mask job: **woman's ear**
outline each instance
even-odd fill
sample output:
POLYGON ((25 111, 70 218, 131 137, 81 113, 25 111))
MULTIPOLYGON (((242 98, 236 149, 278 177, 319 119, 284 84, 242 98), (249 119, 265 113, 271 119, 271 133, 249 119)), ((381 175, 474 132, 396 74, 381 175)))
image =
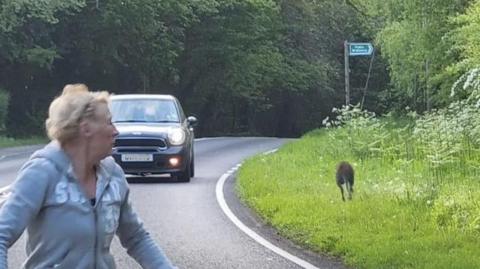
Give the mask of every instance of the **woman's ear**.
POLYGON ((92 130, 91 122, 87 120, 82 120, 79 125, 79 135, 86 138, 91 137, 93 133, 92 130))

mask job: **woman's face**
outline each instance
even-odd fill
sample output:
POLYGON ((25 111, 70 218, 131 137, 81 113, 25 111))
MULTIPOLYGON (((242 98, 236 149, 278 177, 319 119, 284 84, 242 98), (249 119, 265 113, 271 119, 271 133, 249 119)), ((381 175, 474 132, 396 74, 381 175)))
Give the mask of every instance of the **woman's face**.
POLYGON ((90 120, 91 127, 91 131, 92 131, 90 140, 91 150, 95 153, 95 157, 102 159, 110 155, 114 144, 115 138, 118 134, 117 130, 111 121, 111 115, 107 103, 99 103, 96 108, 95 114, 94 118, 90 120))

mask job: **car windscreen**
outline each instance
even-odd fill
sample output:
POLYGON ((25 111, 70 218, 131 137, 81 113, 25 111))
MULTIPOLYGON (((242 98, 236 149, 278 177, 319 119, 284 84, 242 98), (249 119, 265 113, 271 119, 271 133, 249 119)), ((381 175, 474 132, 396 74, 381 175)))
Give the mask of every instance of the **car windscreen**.
POLYGON ((130 99, 129 100, 123 99, 118 100, 112 100, 110 106, 112 117, 112 122, 150 122, 154 123, 169 122, 179 122, 179 117, 174 100, 130 99))

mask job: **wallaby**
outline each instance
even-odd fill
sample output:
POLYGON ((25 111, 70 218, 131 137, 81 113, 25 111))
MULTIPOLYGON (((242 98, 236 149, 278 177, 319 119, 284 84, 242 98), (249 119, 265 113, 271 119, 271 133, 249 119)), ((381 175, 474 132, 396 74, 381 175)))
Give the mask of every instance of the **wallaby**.
POLYGON ((341 190, 342 200, 345 201, 344 192, 344 184, 346 190, 348 194, 348 199, 350 200, 352 199, 354 180, 354 172, 353 167, 347 162, 343 161, 338 164, 337 168, 336 177, 336 182, 340 189, 341 190))

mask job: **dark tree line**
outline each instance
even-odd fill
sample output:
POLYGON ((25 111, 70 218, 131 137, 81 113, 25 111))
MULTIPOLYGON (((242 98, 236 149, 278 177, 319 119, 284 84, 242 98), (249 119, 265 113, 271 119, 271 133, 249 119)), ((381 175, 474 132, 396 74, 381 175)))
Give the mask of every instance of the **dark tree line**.
MULTIPOLYGON (((276 136, 297 136, 321 125, 321 121, 330 114, 332 108, 344 104, 343 53, 343 40, 369 41, 373 39, 375 32, 366 30, 366 13, 348 1, 326 0, 124 0, 64 0, 60 1, 38 0, 0 0, 0 88, 10 95, 5 131, 11 136, 24 136, 43 133, 43 124, 49 102, 66 83, 82 82, 94 89, 103 89, 116 93, 164 93, 176 95, 183 104, 187 114, 197 116, 200 121, 197 133, 202 136, 241 134, 276 136)), ((366 108, 380 112, 389 108, 388 99, 381 94, 389 82, 385 64, 379 53, 375 59, 366 101, 366 108)), ((361 101, 369 62, 368 58, 351 58, 353 103, 361 101)))

